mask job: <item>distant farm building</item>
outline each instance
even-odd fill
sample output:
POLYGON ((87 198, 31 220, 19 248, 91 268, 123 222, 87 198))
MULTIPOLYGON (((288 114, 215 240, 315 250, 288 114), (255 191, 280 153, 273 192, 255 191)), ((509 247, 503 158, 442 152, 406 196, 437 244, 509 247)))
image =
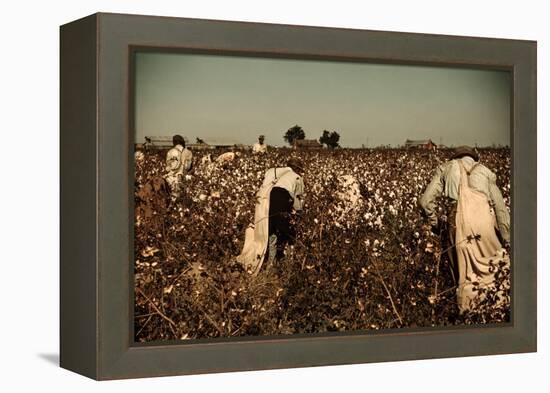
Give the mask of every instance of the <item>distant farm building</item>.
MULTIPOLYGON (((203 141, 200 143, 189 143, 187 137, 184 137, 187 147, 192 150, 203 150, 226 149, 240 149, 245 150, 250 148, 250 146, 236 143, 232 141, 210 140, 203 141)), ((171 148, 173 145, 172 140, 172 136, 145 136, 145 143, 137 143, 135 148, 156 149, 162 150, 171 148)))
POLYGON ((323 146, 317 141, 319 140, 311 139, 296 139, 294 142, 294 148, 297 149, 309 150, 318 149, 322 149, 323 146))
POLYGON ((238 144, 237 143, 233 141, 219 140, 212 140, 208 139, 204 142, 208 145, 213 149, 230 149, 234 148, 238 144))
POLYGON ((235 144, 234 147, 235 149, 240 150, 252 150, 252 146, 251 145, 243 144, 235 144))
POLYGON ((438 147, 437 146, 434 142, 428 139, 429 140, 411 140, 407 139, 405 143, 405 147, 408 149, 419 149, 430 150, 434 150, 438 147))
POLYGON ((187 147, 192 150, 204 150, 225 149, 232 149, 234 148, 238 145, 234 143, 216 142, 212 142, 208 141, 210 142, 188 144, 187 147))
POLYGON ((211 150, 216 148, 207 143, 192 143, 186 145, 189 149, 194 150, 211 150))
MULTIPOLYGON (((143 147, 147 149, 170 149, 173 145, 172 136, 145 136, 145 143, 143 143, 143 147)), ((184 137, 187 144, 188 139, 184 137)))

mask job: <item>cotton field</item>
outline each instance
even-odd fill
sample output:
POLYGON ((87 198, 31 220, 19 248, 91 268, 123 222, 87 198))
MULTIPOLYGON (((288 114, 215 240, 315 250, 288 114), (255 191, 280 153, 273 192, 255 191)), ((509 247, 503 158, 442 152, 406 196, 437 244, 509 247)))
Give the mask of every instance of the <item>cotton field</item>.
MULTIPOLYGON (((185 193, 177 204, 171 202, 163 179, 165 151, 146 151, 136 157, 134 246, 135 254, 135 337, 137 341, 177 340, 258 335, 273 335, 441 326, 469 323, 505 322, 509 317, 508 309, 499 309, 479 315, 459 315, 456 303, 455 282, 445 250, 446 223, 436 230, 428 226, 417 203, 436 167, 449 158, 450 151, 385 149, 296 151, 289 149, 270 149, 265 156, 239 151, 230 159, 216 160, 223 152, 193 152, 194 169, 185 177, 185 193), (284 258, 271 265, 265 264, 257 277, 247 273, 235 260, 243 245, 245 230, 254 218, 255 195, 268 168, 283 166, 293 154, 304 162, 305 204, 303 212, 296 217, 297 238, 294 246, 287 248, 284 258)), ((510 149, 480 149, 481 162, 495 173, 506 203, 510 207, 510 149)), ((448 203, 440 202, 440 216, 445 217, 448 203)))

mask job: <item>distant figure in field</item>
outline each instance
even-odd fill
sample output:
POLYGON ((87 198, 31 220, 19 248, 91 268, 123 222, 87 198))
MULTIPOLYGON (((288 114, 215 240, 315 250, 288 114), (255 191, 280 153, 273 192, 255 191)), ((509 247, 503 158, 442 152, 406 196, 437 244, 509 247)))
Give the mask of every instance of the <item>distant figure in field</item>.
POLYGON ((183 137, 179 135, 173 135, 173 147, 168 152, 166 156, 166 171, 167 173, 164 177, 169 187, 172 201, 176 201, 181 195, 183 189, 184 175, 192 168, 192 152, 185 147, 185 141, 183 137))
POLYGON ((151 138, 147 137, 145 137, 145 141, 143 145, 143 149, 146 151, 147 151, 151 148, 152 144, 152 142, 151 138))
POLYGON ((510 240, 510 218, 501 193, 496 183, 496 175, 479 162, 479 154, 472 148, 465 145, 456 149, 450 161, 444 163, 437 168, 431 182, 420 199, 420 204, 429 218, 432 226, 438 226, 438 218, 436 214, 436 198, 442 195, 455 201, 456 205, 449 217, 449 237, 455 251, 450 256, 452 261, 456 253, 459 275, 457 293, 459 310, 463 312, 471 309, 471 300, 477 296, 473 282, 478 282, 482 286, 487 286, 494 282, 494 268, 500 260, 509 263, 509 258, 499 238, 507 245, 510 240))
POLYGON ((219 164, 226 164, 235 160, 235 158, 239 156, 239 153, 231 152, 227 152, 222 154, 216 158, 216 163, 219 164))
POLYGON ((253 274, 258 273, 266 256, 268 257, 268 262, 272 263, 277 258, 282 256, 286 245, 295 243, 295 231, 292 221, 293 213, 301 211, 303 207, 304 184, 302 177, 304 171, 302 163, 297 159, 291 157, 286 167, 268 169, 265 174, 264 181, 257 194, 257 200, 255 208, 254 224, 247 229, 245 235, 245 242, 241 254, 236 258, 245 268, 253 274))
POLYGON ((267 153, 267 146, 264 142, 265 138, 264 135, 260 135, 258 139, 258 142, 253 145, 253 153, 256 154, 263 154, 267 153))
POLYGON ((220 155, 216 159, 216 165, 226 169, 228 168, 228 164, 236 160, 241 154, 240 152, 235 152, 229 151, 226 153, 224 153, 220 155))

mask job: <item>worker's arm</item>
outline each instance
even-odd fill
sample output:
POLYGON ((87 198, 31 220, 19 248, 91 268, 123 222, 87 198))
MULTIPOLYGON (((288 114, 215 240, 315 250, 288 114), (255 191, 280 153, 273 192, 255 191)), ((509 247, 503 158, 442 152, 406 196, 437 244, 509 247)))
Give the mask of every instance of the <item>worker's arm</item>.
POLYGON ((419 201, 420 206, 421 206, 429 219, 431 225, 436 226, 438 222, 437 216, 435 212, 436 210, 436 199, 442 194, 443 188, 443 181, 444 165, 442 165, 437 168, 433 177, 419 201))
POLYGON ((294 198, 293 209, 298 212, 302 210, 303 208, 304 189, 304 185, 302 177, 298 176, 295 183, 294 194, 294 198))
POLYGON ((189 171, 191 169, 192 165, 192 153, 190 150, 186 149, 183 152, 183 163, 185 171, 189 171))
POLYGON ((501 235, 504 241, 510 243, 510 216, 503 199, 501 192, 496 183, 496 175, 492 173, 489 177, 489 190, 490 196, 495 212, 498 227, 501 235))

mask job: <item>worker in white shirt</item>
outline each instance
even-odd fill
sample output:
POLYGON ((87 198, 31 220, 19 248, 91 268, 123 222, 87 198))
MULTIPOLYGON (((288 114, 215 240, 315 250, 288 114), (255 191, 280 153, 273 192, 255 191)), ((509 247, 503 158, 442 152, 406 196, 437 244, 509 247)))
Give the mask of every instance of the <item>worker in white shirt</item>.
POLYGON ((166 171, 167 173, 164 177, 170 189, 172 202, 175 202, 181 195, 183 188, 184 176, 192 168, 192 152, 185 147, 185 139, 180 135, 173 135, 173 147, 168 152, 166 156, 166 171))
POLYGON ((253 145, 253 153, 256 154, 265 154, 267 151, 267 146, 264 142, 265 138, 264 135, 260 135, 258 139, 258 142, 253 145))
POLYGON ((476 150, 468 146, 461 146, 456 148, 451 160, 440 165, 436 170, 431 182, 427 187, 419 202, 430 220, 431 227, 436 227, 438 223, 436 200, 440 195, 456 201, 449 218, 449 237, 453 247, 449 247, 451 261, 456 257, 458 264, 458 286, 457 290, 458 306, 461 312, 469 310, 473 299, 478 295, 474 282, 482 286, 490 286, 495 278, 495 267, 500 261, 509 266, 509 257, 505 248, 510 240, 510 217, 501 193, 496 183, 496 175, 479 161, 479 156, 476 150))

